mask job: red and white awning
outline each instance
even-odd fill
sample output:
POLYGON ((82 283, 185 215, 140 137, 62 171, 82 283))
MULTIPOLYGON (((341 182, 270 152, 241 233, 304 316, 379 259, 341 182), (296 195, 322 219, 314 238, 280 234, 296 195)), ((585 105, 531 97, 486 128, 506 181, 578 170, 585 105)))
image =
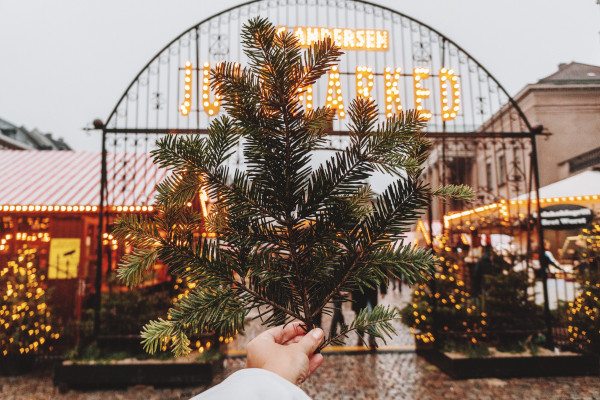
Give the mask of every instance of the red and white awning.
MULTIPOLYGON (((0 150, 0 211, 32 211, 40 211, 43 206, 45 211, 66 211, 66 206, 75 211, 90 211, 100 203, 101 154, 96 153, 61 151, 44 151, 0 150)), ((148 208, 154 203, 155 187, 166 175, 166 171, 158 168, 148 154, 123 153, 119 154, 109 153, 107 157, 107 183, 106 204, 112 207, 148 208)))

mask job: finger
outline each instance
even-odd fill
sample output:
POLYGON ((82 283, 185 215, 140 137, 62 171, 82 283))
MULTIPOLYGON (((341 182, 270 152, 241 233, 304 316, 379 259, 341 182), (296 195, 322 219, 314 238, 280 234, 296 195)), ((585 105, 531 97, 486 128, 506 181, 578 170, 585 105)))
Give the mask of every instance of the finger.
POLYGON ((303 334, 301 335, 295 336, 295 337, 281 344, 284 345, 288 345, 292 344, 299 343, 305 335, 303 334))
POLYGON ((280 326, 273 328, 269 329, 259 336, 265 335, 265 337, 270 339, 276 343, 280 344, 284 343, 300 334, 304 334, 305 333, 302 327, 303 323, 300 321, 296 321, 291 323, 284 326, 280 326))
POLYGON ((320 352, 319 354, 315 354, 309 358, 309 376, 322 364, 324 359, 322 354, 320 352))
POLYGON ((311 356, 323 341, 324 337, 324 333, 322 329, 318 328, 315 328, 308 333, 302 338, 298 344, 302 350, 307 356, 311 356))

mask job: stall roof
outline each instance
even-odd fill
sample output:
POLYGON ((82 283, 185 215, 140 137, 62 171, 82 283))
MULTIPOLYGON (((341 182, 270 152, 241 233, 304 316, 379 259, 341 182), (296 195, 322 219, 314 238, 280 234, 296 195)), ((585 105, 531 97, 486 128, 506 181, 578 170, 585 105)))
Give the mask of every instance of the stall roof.
MULTIPOLYGON (((46 151, 0 150, 0 206, 97 206, 100 202, 101 154, 96 153, 65 151, 46 151)), ((148 154, 118 153, 108 153, 107 158, 107 175, 108 179, 107 200, 109 206, 140 206, 153 204, 156 184, 164 178, 166 172, 156 167, 148 154)))
MULTIPOLYGON (((600 199, 600 171, 591 170, 573 176, 543 187, 539 189, 540 199, 540 204, 544 206, 554 203, 559 204, 563 203, 584 204, 591 202, 597 203, 600 199)), ((503 218, 507 220, 511 214, 517 216, 524 212, 529 199, 527 193, 509 201, 503 200, 498 203, 489 204, 472 209, 454 213, 444 216, 444 223, 447 228, 453 219, 459 221, 463 218, 470 219, 475 216, 480 217, 497 213, 503 218)), ((535 202, 535 193, 531 191, 531 200, 535 202)))
MULTIPOLYGON (((600 195, 600 171, 590 170, 570 177, 540 188, 539 193, 541 199, 548 198, 555 198, 570 197, 585 196, 600 195)), ((515 199, 520 200, 525 200, 529 197, 525 194, 515 199)), ((535 198, 535 193, 531 192, 531 198, 535 198)))

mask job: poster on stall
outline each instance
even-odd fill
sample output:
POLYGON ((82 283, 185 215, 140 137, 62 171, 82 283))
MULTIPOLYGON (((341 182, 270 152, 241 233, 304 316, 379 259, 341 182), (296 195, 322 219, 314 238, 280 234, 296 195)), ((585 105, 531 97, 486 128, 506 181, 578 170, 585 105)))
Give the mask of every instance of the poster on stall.
POLYGON ((80 257, 80 238, 56 238, 51 240, 50 245, 48 279, 68 279, 77 277, 78 268, 80 257))

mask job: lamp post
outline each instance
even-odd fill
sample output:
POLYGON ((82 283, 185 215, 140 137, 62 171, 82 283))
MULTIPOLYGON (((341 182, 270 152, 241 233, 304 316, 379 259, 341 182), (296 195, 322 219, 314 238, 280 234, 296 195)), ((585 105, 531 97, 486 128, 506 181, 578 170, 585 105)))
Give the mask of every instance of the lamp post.
POLYGON ((93 121, 94 129, 102 130, 102 145, 101 168, 100 198, 99 211, 99 217, 97 243, 97 256, 96 265, 95 288, 96 295, 94 305, 94 318, 93 335, 96 340, 99 334, 100 328, 101 293, 102 285, 102 261, 103 251, 102 247, 103 243, 104 204, 107 171, 106 170, 106 128, 104 124, 101 120, 97 119, 93 121))

